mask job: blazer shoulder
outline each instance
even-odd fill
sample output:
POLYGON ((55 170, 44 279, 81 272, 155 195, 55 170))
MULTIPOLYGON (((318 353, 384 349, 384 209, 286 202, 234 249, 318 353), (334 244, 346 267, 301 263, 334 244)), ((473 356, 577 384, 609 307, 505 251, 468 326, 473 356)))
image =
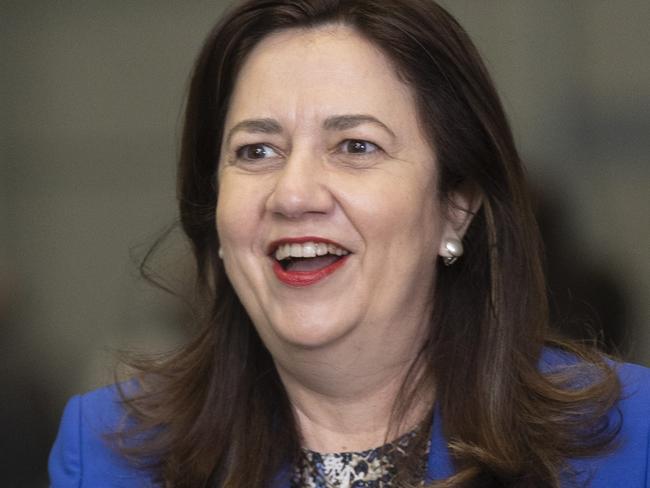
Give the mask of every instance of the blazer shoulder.
POLYGON ((111 436, 117 433, 127 425, 128 418, 121 399, 118 388, 124 388, 127 393, 131 387, 128 383, 120 386, 112 385, 95 390, 82 395, 76 395, 69 400, 64 410, 58 434, 49 456, 48 467, 52 488, 85 487, 134 487, 153 486, 146 474, 132 466, 120 454, 115 441, 111 436))
POLYGON ((624 484, 629 488, 650 488, 650 369, 636 364, 617 362, 610 362, 611 367, 617 372, 622 388, 621 397, 609 415, 610 426, 617 426, 618 434, 612 452, 593 458, 583 458, 574 462, 573 466, 586 475, 590 488, 607 488, 624 484))
POLYGON ((641 437, 640 441, 645 443, 647 456, 650 443, 650 368, 630 363, 617 363, 615 367, 622 385, 622 394, 617 406, 623 421, 623 434, 635 438, 641 437))
POLYGON ((641 407, 650 408, 650 368, 636 364, 628 363, 616 363, 615 367, 617 371, 623 387, 623 401, 630 400, 636 403, 641 407))

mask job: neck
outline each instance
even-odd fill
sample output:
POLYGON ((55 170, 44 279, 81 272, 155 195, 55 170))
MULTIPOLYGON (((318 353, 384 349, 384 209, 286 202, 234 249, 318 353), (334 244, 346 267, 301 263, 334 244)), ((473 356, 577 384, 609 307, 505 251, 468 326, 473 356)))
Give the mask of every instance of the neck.
POLYGON ((356 356, 351 356, 347 362, 339 360, 313 357, 316 353, 312 353, 286 367, 276 362, 278 372, 286 389, 293 408, 304 447, 317 452, 332 452, 361 451, 377 447, 415 428, 427 415, 433 402, 433 388, 417 392, 407 410, 406 418, 394 418, 393 413, 397 398, 408 375, 415 382, 423 373, 422 368, 417 368, 412 359, 395 362, 391 364, 374 364, 363 367, 356 356))

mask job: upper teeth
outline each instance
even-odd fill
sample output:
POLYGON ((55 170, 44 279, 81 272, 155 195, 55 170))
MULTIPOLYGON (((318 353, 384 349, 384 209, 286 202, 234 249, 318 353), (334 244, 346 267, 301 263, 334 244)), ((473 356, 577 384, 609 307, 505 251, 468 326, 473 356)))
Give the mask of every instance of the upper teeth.
POLYGON ((331 254, 341 256, 349 254, 349 251, 332 244, 319 242, 308 242, 300 244, 296 243, 281 244, 275 252, 275 258, 278 260, 282 260, 289 257, 302 258, 309 258, 331 254))

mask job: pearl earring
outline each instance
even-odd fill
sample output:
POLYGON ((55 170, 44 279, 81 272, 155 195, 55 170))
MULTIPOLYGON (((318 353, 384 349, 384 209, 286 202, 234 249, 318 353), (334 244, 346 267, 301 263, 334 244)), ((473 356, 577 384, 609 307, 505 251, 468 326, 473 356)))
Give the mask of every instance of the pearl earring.
POLYGON ((459 257, 463 255, 464 249, 461 241, 455 238, 450 238, 445 241, 444 245, 445 249, 451 256, 443 256, 443 263, 447 266, 449 266, 456 262, 459 257))
POLYGON ((220 259, 223 259, 223 250, 220 246, 218 250, 218 255, 220 259))

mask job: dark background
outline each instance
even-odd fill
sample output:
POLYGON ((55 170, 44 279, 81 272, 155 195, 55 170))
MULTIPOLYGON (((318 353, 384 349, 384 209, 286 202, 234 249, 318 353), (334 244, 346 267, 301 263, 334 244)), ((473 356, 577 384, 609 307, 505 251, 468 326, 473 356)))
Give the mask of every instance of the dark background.
MULTIPOLYGON (((0 403, 0 481, 3 486, 46 487, 45 462, 65 400, 71 395, 112 381, 116 350, 161 351, 180 341, 182 305, 138 280, 136 261, 161 230, 175 221, 175 160, 178 150, 181 109, 190 67, 203 38, 224 7, 220 1, 67 1, 0 2, 0 159, 0 342, 2 399, 0 403)), ((583 0, 446 0, 445 4, 469 31, 484 56, 500 90, 539 201, 540 216, 547 238, 553 296, 559 323, 579 337, 585 322, 605 330, 603 338, 609 345, 618 344, 625 358, 650 365, 650 232, 648 227, 650 168, 650 2, 583 0)), ((159 269, 183 272, 188 251, 173 238, 158 262, 159 269)))

